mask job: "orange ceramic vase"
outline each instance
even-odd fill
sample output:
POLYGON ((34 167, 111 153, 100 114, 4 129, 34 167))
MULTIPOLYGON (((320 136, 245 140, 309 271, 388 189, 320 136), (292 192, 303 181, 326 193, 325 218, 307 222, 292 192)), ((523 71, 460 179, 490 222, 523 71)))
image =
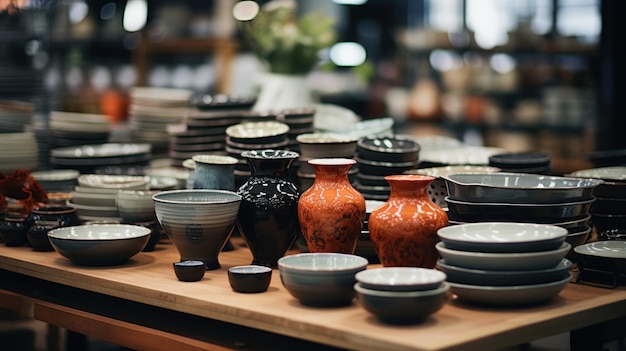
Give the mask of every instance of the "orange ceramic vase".
POLYGON ((372 243, 383 266, 400 266, 434 268, 439 257, 435 245, 439 240, 437 230, 448 225, 448 218, 446 212, 430 200, 427 193, 428 186, 435 178, 430 176, 410 175, 392 175, 384 177, 391 187, 390 196, 385 203, 370 214, 368 226, 372 243))
POLYGON ((315 168, 315 179, 313 185, 301 194, 298 205, 298 218, 300 223, 301 231, 310 252, 332 252, 353 254, 355 250, 362 227, 366 212, 364 196, 352 186, 348 178, 348 171, 357 161, 346 158, 326 158, 324 159, 315 159, 307 161, 315 168))

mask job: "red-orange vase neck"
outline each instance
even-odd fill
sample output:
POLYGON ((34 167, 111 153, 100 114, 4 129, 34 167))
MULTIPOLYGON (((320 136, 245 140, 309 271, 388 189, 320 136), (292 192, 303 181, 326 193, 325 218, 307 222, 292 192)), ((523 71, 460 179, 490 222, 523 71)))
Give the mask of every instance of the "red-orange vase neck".
POLYGON ((408 196, 412 197, 421 196, 427 196, 428 185, 436 178, 430 176, 414 175, 391 175, 384 178, 390 184, 391 192, 390 197, 399 196, 403 197, 408 196))
POLYGON ((357 162, 353 159, 337 158, 329 158, 327 159, 315 159, 308 161, 314 168, 316 176, 315 180, 329 180, 334 181, 339 180, 343 178, 347 179, 349 170, 357 162))

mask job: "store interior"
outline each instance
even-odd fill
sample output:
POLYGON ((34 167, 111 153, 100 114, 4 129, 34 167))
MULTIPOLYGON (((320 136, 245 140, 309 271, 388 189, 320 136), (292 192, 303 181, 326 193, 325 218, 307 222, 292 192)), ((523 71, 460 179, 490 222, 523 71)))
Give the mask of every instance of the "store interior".
MULTIPOLYGON (((624 26, 617 17, 624 6, 616 1, 600 0, 295 0, 299 14, 319 10, 333 18, 338 40, 332 47, 319 53, 319 63, 305 78, 320 103, 336 105, 352 111, 363 120, 392 117, 394 133, 419 137, 438 135, 456 138, 467 145, 500 148, 513 152, 537 151, 551 155, 553 174, 560 175, 597 166, 593 157, 608 151, 611 157, 626 157, 624 106, 618 102, 624 90, 624 54, 618 40, 624 26)), ((32 126, 36 131, 48 130, 51 111, 58 111, 105 115, 116 137, 128 139, 130 93, 135 86, 190 90, 196 96, 254 97, 266 67, 242 35, 243 14, 233 11, 242 0, 13 0, 0 2, 0 100, 21 100, 34 106, 32 126)), ((0 343, 33 338, 26 349, 42 350, 63 342, 57 329, 9 314, 0 317, 0 343)), ((40 151, 38 170, 54 168, 45 155, 54 145, 40 151)), ((541 350, 560 350, 565 338, 547 340, 541 350)), ((119 349, 114 345, 92 341, 92 350, 119 349)), ((271 2, 257 1, 262 6, 271 2)))

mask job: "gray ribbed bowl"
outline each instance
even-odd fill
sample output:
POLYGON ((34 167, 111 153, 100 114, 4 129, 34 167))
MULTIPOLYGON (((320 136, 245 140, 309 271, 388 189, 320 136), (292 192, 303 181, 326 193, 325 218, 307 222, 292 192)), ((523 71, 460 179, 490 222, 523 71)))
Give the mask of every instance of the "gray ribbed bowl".
POLYGON ((155 203, 155 211, 157 219, 176 248, 181 256, 181 260, 203 260, 209 269, 216 269, 220 267, 218 255, 226 243, 234 227, 242 197, 235 192, 224 190, 198 189, 190 190, 175 190, 159 192, 152 197, 155 203))

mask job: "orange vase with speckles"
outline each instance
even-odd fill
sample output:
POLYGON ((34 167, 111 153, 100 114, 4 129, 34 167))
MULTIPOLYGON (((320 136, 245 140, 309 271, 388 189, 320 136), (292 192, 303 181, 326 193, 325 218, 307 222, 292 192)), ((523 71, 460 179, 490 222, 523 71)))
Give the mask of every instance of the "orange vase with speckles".
POLYGON ((430 176, 410 175, 393 175, 384 177, 391 187, 390 196, 385 203, 371 213, 368 222, 368 226, 372 243, 383 266, 389 267, 396 266, 434 268, 439 257, 439 254, 434 245, 439 241, 437 230, 448 225, 448 218, 446 212, 430 200, 427 193, 428 186, 435 178, 430 176))
POLYGON ((301 231, 310 252, 332 252, 354 254, 366 213, 365 201, 363 195, 352 186, 348 178, 348 173, 350 169, 357 161, 346 158, 324 158, 307 161, 315 168, 315 180, 312 186, 301 194, 298 205, 298 218, 300 223, 301 231))

